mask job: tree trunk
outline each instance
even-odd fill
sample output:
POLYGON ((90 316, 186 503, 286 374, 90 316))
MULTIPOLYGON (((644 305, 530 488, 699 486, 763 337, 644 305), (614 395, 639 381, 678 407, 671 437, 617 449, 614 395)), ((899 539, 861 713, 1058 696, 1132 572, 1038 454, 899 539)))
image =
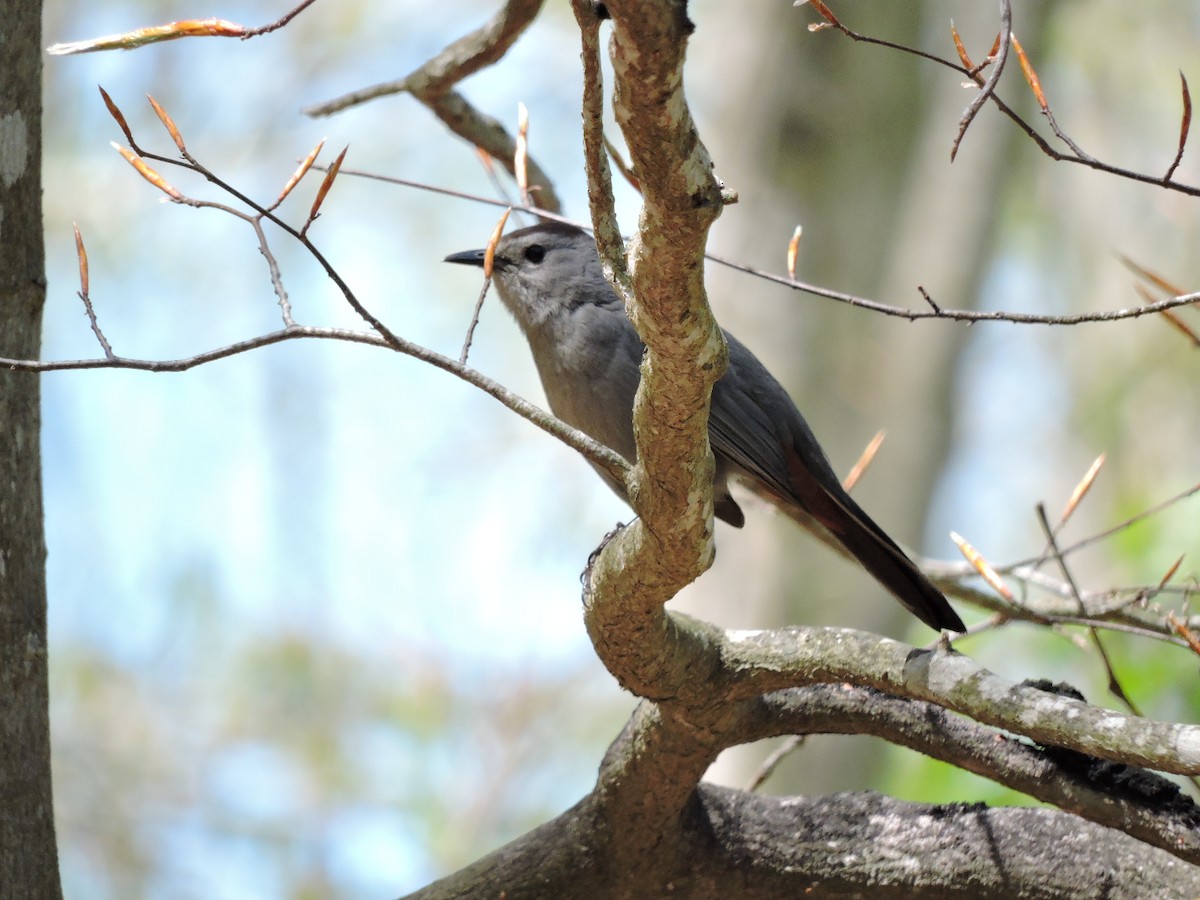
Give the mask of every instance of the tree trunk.
MULTIPOLYGON (((0 748, 0 897, 60 898, 51 784, 47 666, 45 560, 40 451, 39 374, 0 371, 0 748)), ((45 287, 41 197, 41 4, 6 1, 1 5, 6 37, 0 44, 0 255, 0 355, 27 360, 38 356, 45 287)))

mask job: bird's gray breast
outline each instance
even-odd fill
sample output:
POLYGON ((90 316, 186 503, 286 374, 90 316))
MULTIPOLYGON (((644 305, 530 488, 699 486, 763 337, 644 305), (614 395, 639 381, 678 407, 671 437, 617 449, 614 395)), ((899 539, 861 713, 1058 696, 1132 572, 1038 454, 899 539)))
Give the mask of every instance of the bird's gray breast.
POLYGON ((556 416, 632 461, 636 456, 631 415, 638 385, 643 345, 619 304, 601 305, 586 303, 563 311, 527 335, 550 407, 556 416))

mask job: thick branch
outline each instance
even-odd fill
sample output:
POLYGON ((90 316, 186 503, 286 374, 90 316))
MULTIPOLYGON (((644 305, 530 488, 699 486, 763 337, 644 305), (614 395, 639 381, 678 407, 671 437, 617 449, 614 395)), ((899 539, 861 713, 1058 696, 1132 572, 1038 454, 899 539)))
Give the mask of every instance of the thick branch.
POLYGON ((611 839, 622 833, 622 823, 599 814, 591 796, 561 816, 468 867, 409 896, 423 899, 499 896, 518 898, 637 898, 670 896, 701 900, 736 897, 740 900, 818 900, 866 895, 876 900, 914 897, 1010 900, 1014 897, 1085 900, 1143 899, 1191 900, 1200 893, 1200 869, 1124 835, 1055 810, 1020 808, 990 809, 977 805, 925 806, 866 793, 814 798, 771 798, 701 784, 681 821, 677 853, 657 853, 654 847, 643 848, 642 858, 654 863, 631 872, 608 852, 611 839))
POLYGON ((1031 745, 953 715, 937 705, 898 698, 866 687, 844 684, 791 689, 767 695, 739 730, 744 742, 771 736, 814 734, 871 734, 971 772, 1102 825, 1120 830, 1192 863, 1200 864, 1200 809, 1173 783, 1148 771, 1109 763, 1092 757, 1031 745))
POLYGON ((1200 726, 1158 722, 1131 716, 1007 681, 960 654, 920 650, 892 640, 846 629, 819 629, 794 627, 769 631, 728 633, 728 642, 714 650, 720 654, 724 684, 710 682, 707 688, 715 696, 727 688, 731 697, 748 697, 783 688, 823 682, 844 682, 870 685, 891 694, 932 702, 986 724, 1020 734, 1044 744, 1063 747, 1116 762, 1180 774, 1200 774, 1200 726))
MULTIPOLYGON (((500 60, 531 23, 543 5, 543 0, 510 0, 484 26, 460 38, 404 78, 362 89, 305 110, 311 116, 325 116, 380 97, 407 92, 432 110, 452 132, 489 153, 514 175, 515 140, 496 119, 477 110, 452 88, 466 77, 500 60)), ((561 203, 546 172, 530 157, 526 158, 531 187, 536 186, 538 206, 554 212, 561 211, 561 203)))
POLYGON ((1187 897, 1200 883, 1200 870, 1182 861, 1200 859, 1195 807, 1170 784, 1145 772, 1138 779, 1090 770, 1079 759, 1000 738, 992 730, 954 718, 939 708, 852 686, 822 685, 772 694, 763 700, 724 706, 723 720, 703 729, 650 702, 641 704, 604 759, 596 789, 566 814, 414 897, 474 897, 502 889, 508 896, 641 897, 666 894, 688 897, 842 897, 858 891, 876 896, 1014 897, 1187 897), (702 784, 694 787, 706 767, 725 746, 783 733, 871 733, 917 749, 1125 830, 1167 851, 1149 848, 1127 835, 1051 810, 989 809, 981 805, 924 806, 861 793, 817 798, 766 798, 702 784))
POLYGON ((599 654, 621 682, 650 688, 658 667, 653 659, 674 653, 671 626, 661 606, 709 566, 713 557, 712 460, 707 434, 707 411, 711 388, 727 366, 725 342, 708 306, 703 281, 703 255, 707 230, 721 210, 721 191, 686 105, 682 87, 684 49, 691 26, 680 3, 606 3, 613 20, 614 110, 625 136, 644 196, 638 231, 629 248, 631 283, 636 299, 628 311, 647 348, 634 414, 638 456, 630 499, 640 518, 609 542, 591 570, 585 600, 587 627, 599 654), (651 667, 636 673, 624 665, 639 658, 622 652, 633 642, 649 642, 651 667))
POLYGON ((582 116, 585 163, 588 185, 589 209, 600 258, 608 279, 627 303, 632 290, 624 253, 624 245, 616 217, 614 197, 603 130, 603 89, 600 53, 600 21, 592 0, 573 0, 572 7, 581 31, 583 78, 582 116))

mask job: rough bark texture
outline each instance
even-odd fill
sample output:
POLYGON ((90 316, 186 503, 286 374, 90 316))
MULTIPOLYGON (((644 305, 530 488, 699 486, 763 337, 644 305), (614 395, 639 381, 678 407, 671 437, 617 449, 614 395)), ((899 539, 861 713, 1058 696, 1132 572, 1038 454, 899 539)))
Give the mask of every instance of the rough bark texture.
MULTIPOLYGON (((0 897, 47 898, 60 896, 51 791, 47 668, 45 562, 40 451, 39 375, 29 372, 0 371, 0 748, 0 897)), ((0 5, 5 26, 0 45, 0 356, 35 359, 38 355, 45 286, 41 204, 41 4, 8 0, 0 5)))
POLYGON ((1054 810, 1019 808, 994 809, 972 804, 925 806, 865 792, 810 798, 753 796, 706 784, 699 787, 682 817, 682 838, 666 847, 645 847, 626 865, 612 854, 619 844, 619 823, 598 816, 594 794, 558 818, 461 871, 409 896, 422 899, 475 897, 540 898, 738 898, 742 900, 867 897, 876 898, 1035 898, 1192 900, 1200 891, 1200 869, 1124 835, 1054 810))

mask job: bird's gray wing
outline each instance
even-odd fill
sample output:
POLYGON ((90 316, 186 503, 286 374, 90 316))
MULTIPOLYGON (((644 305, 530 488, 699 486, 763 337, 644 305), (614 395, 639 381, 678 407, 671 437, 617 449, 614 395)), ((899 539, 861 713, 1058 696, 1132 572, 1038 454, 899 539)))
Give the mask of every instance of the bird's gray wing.
POLYGON ((710 442, 719 463, 724 459, 763 484, 782 498, 795 499, 788 460, 797 442, 805 444, 809 454, 836 485, 837 480, 810 431, 784 389, 749 350, 726 331, 730 356, 729 369, 713 389, 709 426, 710 442))
POLYGON ((890 538, 844 490, 812 432, 786 392, 747 349, 727 334, 730 352, 730 369, 714 388, 710 418, 710 440, 719 462, 722 457, 757 479, 782 500, 795 505, 831 533, 879 581, 900 600, 902 604, 933 629, 965 630, 962 622, 943 596, 890 538))

